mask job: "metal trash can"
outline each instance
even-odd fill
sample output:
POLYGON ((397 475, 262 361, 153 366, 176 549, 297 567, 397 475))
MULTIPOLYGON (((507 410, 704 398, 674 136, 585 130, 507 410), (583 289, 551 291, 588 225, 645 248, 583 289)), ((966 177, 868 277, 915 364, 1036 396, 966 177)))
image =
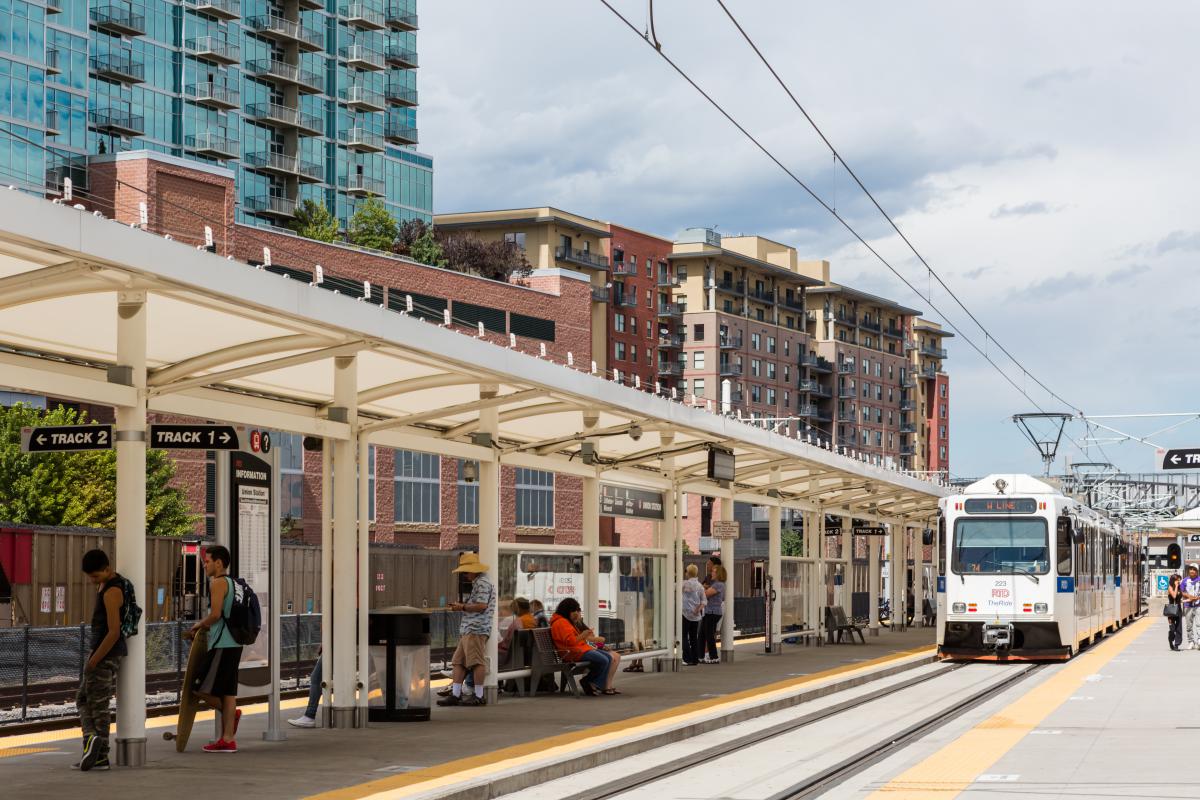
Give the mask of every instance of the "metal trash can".
POLYGON ((428 721, 431 715, 430 662, 430 618, 427 611, 409 606, 398 606, 389 608, 372 610, 369 615, 368 634, 371 667, 368 706, 368 721, 428 721))

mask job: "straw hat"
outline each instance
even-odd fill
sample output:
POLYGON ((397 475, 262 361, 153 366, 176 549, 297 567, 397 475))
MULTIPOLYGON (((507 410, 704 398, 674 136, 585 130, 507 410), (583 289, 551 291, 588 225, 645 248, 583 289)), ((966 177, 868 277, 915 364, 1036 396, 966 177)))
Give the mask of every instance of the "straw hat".
POLYGON ((488 571, 489 566, 479 561, 477 553, 472 552, 460 553, 458 567, 451 572, 454 573, 484 573, 488 571))

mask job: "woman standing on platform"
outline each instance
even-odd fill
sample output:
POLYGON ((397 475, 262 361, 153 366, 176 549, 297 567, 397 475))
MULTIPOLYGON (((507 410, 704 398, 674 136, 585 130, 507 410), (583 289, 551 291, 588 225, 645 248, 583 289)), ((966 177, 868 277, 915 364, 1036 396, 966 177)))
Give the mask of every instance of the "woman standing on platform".
POLYGON ((701 632, 704 654, 702 663, 715 664, 720 662, 717 646, 716 638, 724 611, 725 587, 727 573, 723 564, 709 564, 710 581, 704 593, 707 600, 701 625, 701 632))
POLYGON ((1164 614, 1167 618, 1169 627, 1168 638, 1170 649, 1179 652, 1182 639, 1183 598, 1179 574, 1173 574, 1170 578, 1167 593, 1167 605, 1175 605, 1175 614, 1167 614, 1168 608, 1164 608, 1164 614))

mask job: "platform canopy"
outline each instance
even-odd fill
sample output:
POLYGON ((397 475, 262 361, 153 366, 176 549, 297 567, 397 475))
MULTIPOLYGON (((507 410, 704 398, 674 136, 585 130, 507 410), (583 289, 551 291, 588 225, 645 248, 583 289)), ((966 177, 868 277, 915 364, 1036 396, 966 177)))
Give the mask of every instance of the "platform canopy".
POLYGON ((642 486, 728 494, 706 478, 708 451, 714 445, 732 449, 736 459, 735 498, 747 502, 847 514, 867 520, 919 520, 932 516, 947 487, 907 473, 873 465, 707 410, 610 381, 578 368, 590 364, 590 354, 574 353, 575 367, 495 344, 373 303, 343 295, 129 227, 86 211, 12 191, 0 192, 0 386, 113 406, 132 406, 136 389, 122 383, 116 357, 118 308, 123 297, 145 297, 147 309, 148 410, 345 440, 364 433, 376 445, 422 450, 462 458, 490 458, 497 448, 503 463, 642 486), (330 412, 334 390, 334 358, 357 355, 358 417, 351 420, 330 412), (499 411, 499 438, 473 437, 487 408, 499 411))
POLYGON ((1160 535, 1187 535, 1200 532, 1200 508, 1194 508, 1183 512, 1174 517, 1157 522, 1157 527, 1160 535))

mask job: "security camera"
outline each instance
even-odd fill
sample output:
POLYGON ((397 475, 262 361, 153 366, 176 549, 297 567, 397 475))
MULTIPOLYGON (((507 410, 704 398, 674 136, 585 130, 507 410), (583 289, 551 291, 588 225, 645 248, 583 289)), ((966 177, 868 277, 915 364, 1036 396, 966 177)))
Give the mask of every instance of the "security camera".
POLYGON ((643 434, 643 430, 639 423, 632 423, 628 432, 629 437, 634 441, 637 441, 641 439, 643 434))
POLYGON ((474 461, 464 461, 462 468, 463 481, 466 483, 475 483, 478 479, 478 464, 474 461))

